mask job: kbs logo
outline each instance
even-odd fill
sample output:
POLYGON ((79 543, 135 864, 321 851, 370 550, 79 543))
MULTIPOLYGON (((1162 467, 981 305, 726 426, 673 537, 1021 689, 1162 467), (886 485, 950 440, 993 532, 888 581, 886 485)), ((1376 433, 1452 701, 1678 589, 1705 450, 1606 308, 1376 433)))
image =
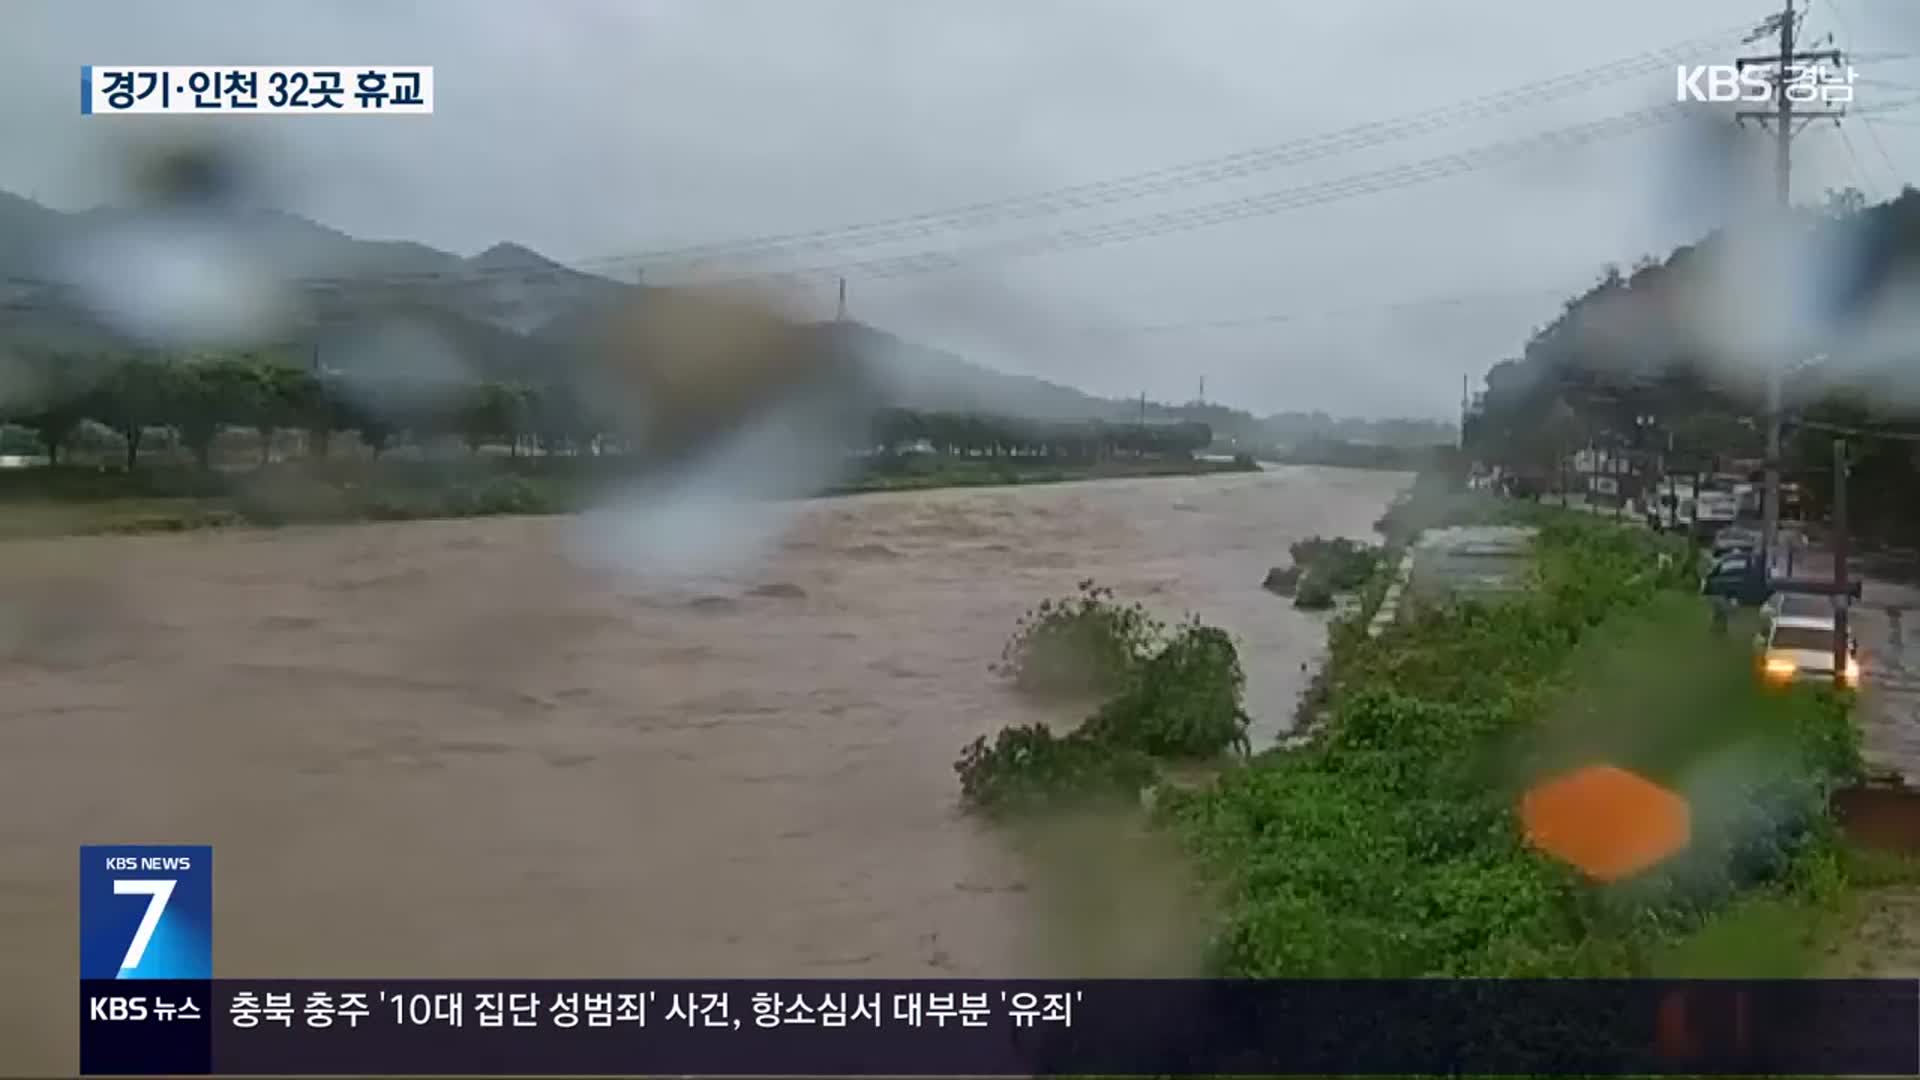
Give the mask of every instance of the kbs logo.
POLYGON ((1678 65, 1676 102, 1741 102, 1758 104, 1775 103, 1776 84, 1790 103, 1829 106, 1851 103, 1856 72, 1853 67, 1835 68, 1824 64, 1790 65, 1778 71, 1760 66, 1720 65, 1678 65))
POLYGON ((210 846, 114 846, 82 846, 80 873, 81 979, 212 979, 212 859, 210 846))

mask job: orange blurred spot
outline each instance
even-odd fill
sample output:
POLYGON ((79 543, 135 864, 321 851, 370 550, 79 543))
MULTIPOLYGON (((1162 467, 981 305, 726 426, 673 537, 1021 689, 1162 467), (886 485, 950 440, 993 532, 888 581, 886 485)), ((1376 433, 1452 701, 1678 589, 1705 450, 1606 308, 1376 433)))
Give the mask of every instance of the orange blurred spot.
POLYGON ((1599 880, 1611 882, 1645 870, 1685 848, 1690 840, 1690 810, 1683 798, 1633 773, 1613 766, 1598 764, 1540 783, 1523 796, 1521 811, 1528 843, 1599 880))

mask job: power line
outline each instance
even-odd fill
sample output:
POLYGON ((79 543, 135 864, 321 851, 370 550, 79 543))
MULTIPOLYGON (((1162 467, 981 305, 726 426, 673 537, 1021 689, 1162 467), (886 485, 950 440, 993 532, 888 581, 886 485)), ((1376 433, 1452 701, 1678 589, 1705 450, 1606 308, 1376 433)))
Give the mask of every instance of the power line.
MULTIPOLYGON (((724 281, 803 280, 852 276, 885 279, 958 269, 976 260, 1062 253, 1190 231, 1397 190, 1507 164, 1539 153, 1568 149, 1623 136, 1676 120, 1686 106, 1675 102, 1328 181, 1075 228, 1065 229, 960 249, 935 250, 881 258, 737 275, 724 281)), ((486 272, 472 276, 391 275, 362 278, 297 278, 288 284, 339 294, 382 287, 472 288, 486 283, 486 272)), ((520 280, 577 273, 563 269, 516 273, 520 280)), ((14 277, 0 282, 61 288, 63 283, 14 277)), ((27 311, 38 305, 16 301, 0 305, 27 311)))
POLYGON ((1562 299, 1569 294, 1570 289, 1536 289, 1528 290, 1426 297, 1399 301, 1318 309, 1311 311, 1292 311, 1235 318, 1093 328, 1086 330, 1087 336, 1106 337, 1125 337, 1262 327, 1319 318, 1369 314, 1384 314, 1425 309, 1467 306, 1472 304, 1529 301, 1549 298, 1562 299))
POLYGON ((1874 430, 1805 419, 1793 419, 1787 422, 1793 426, 1835 434, 1859 438, 1880 439, 1920 443, 1920 432, 1900 432, 1880 430, 1874 430))
POLYGON ((824 247, 866 246, 948 230, 987 227, 1157 195, 1172 190, 1246 177, 1265 171, 1416 136, 1586 92, 1602 84, 1664 69, 1704 48, 1719 45, 1746 24, 1738 25, 1593 67, 1434 108, 1319 135, 1112 179, 942 210, 809 231, 744 238, 611 257, 618 261, 697 261, 721 255, 792 253, 824 247))
POLYGON ((1540 152, 1574 148, 1640 131, 1679 119, 1685 105, 1675 102, 1400 165, 1353 175, 1341 179, 1115 221, 1094 226, 1062 230, 954 251, 936 251, 746 276, 742 280, 760 277, 806 278, 845 273, 880 278, 953 270, 977 259, 1022 257, 1073 251, 1189 231, 1401 189, 1514 162, 1540 152))
MULTIPOLYGON (((1604 64, 1442 106, 1309 137, 1116 178, 930 212, 830 228, 571 260, 561 270, 537 271, 510 267, 477 269, 462 278, 539 280, 577 269, 623 277, 649 263, 694 262, 719 256, 792 255, 807 251, 862 246, 1011 223, 1109 205, 1251 176, 1270 170, 1408 139, 1592 90, 1599 85, 1663 69, 1701 49, 1717 45, 1746 26, 1742 23, 1604 64)), ((336 279, 340 284, 401 284, 438 281, 449 276, 445 272, 426 271, 336 279)))
POLYGON ((1879 198, 1876 189, 1878 185, 1873 182, 1868 172, 1864 167, 1845 129, 1836 125, 1836 131, 1840 138, 1851 162, 1855 175, 1871 198, 1879 198))
MULTIPOLYGON (((1876 130, 1869 116, 1861 116, 1862 123, 1894 182, 1895 188, 1899 187, 1902 181, 1901 171, 1895 166, 1876 130)), ((1826 6, 1850 41, 1858 40, 1836 0, 1826 0, 1826 6)), ((1851 145, 1848 152, 1852 152, 1851 145)))

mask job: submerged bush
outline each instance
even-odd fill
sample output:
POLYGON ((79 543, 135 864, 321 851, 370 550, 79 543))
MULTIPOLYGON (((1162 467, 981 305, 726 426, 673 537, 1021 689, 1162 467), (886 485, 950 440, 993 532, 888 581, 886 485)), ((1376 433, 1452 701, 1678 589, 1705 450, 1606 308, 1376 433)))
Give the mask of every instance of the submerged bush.
POLYGON ((1004 728, 993 740, 982 737, 967 746, 955 766, 966 805, 990 814, 1117 796, 1134 797, 1156 777, 1155 760, 1208 758, 1228 751, 1247 751, 1249 719, 1240 705, 1245 681, 1236 646, 1226 632, 1191 618, 1170 632, 1139 605, 1119 605, 1110 591, 1087 580, 1074 601, 1042 603, 1020 626, 1001 668, 1025 690, 1043 692, 1106 691, 1108 699, 1071 734, 1057 735, 1043 725, 1004 728))
POLYGON ((1298 610, 1323 611, 1333 608, 1336 602, 1336 595, 1328 584, 1316 577, 1309 576, 1296 585, 1294 593, 1294 605, 1298 610))
POLYGON ((1022 691, 1040 696, 1068 697, 1111 694, 1123 689, 1156 647, 1163 628, 1137 603, 1123 605, 1115 600, 1113 592, 1087 579, 1079 583, 1075 597, 1045 600, 1021 618, 995 669, 1022 691))
POLYGON ((1109 800, 1132 800, 1154 777, 1154 767, 1145 755, 1108 745, 1082 731, 1059 737, 1044 725, 1003 728, 991 742, 984 736, 967 745, 955 767, 961 781, 963 798, 971 807, 997 815, 1109 800))
POLYGON ((1246 751, 1249 719, 1240 705, 1245 679, 1234 643, 1224 631, 1203 624, 1196 618, 1182 625, 1121 694, 1101 707, 1081 729, 1089 736, 1108 744, 1165 758, 1204 758, 1232 749, 1246 751))
POLYGON ((1333 592, 1345 592, 1359 588, 1367 582, 1377 568, 1383 552, 1377 547, 1342 538, 1313 537, 1290 545, 1290 552, 1295 566, 1302 568, 1307 575, 1321 582, 1333 592))

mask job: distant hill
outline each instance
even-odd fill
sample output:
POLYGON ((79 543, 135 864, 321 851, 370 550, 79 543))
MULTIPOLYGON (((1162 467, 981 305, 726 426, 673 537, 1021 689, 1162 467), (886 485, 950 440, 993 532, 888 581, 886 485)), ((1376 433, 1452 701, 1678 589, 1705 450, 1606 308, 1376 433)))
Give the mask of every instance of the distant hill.
MULTIPOLYGON (((447 368, 496 377, 537 379, 544 372, 579 363, 606 311, 644 298, 647 288, 572 269, 518 244, 500 243, 468 258, 413 242, 363 240, 290 213, 260 210, 225 221, 235 249, 299 283, 300 309, 286 343, 331 365, 447 368)), ((109 350, 127 344, 67 287, 55 281, 63 252, 136 221, 133 211, 108 208, 67 214, 0 191, 0 346, 109 350)), ((848 322, 835 330, 884 374, 890 404, 927 411, 986 412, 1042 419, 1131 421, 1141 418, 1141 403, 1103 398, 1036 377, 1001 372, 868 325, 848 322)), ((1452 441, 1452 426, 1418 421, 1343 420, 1312 412, 1261 417, 1215 405, 1149 403, 1144 417, 1151 421, 1199 420, 1248 448, 1319 439, 1419 445, 1452 441)))

